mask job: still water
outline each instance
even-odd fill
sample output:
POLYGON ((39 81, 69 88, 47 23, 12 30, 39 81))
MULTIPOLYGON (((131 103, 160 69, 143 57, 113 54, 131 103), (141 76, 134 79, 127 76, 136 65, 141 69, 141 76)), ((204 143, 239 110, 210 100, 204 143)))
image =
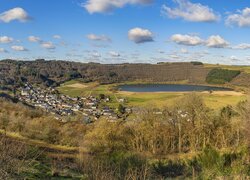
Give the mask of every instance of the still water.
POLYGON ((129 85, 121 85, 117 87, 122 91, 135 92, 175 92, 192 91, 231 91, 232 89, 221 87, 208 86, 196 85, 190 85, 172 84, 133 84, 129 85))

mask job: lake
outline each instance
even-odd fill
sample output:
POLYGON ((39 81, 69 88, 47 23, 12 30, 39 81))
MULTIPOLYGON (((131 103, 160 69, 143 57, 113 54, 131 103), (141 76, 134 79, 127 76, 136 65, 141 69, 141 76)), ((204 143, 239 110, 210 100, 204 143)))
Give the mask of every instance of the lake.
POLYGON ((122 85, 118 86, 119 90, 123 91, 134 92, 182 92, 186 91, 190 92, 195 91, 231 91, 233 90, 229 88, 210 86, 196 85, 192 85, 174 84, 131 84, 129 85, 122 85))

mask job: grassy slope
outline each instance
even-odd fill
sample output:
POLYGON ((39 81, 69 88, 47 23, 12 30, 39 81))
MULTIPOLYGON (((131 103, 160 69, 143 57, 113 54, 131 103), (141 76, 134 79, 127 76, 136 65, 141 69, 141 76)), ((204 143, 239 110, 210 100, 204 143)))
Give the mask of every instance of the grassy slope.
MULTIPOLYGON (((177 100, 186 93, 173 92, 163 93, 136 93, 116 92, 114 93, 110 91, 110 88, 115 85, 98 85, 97 83, 93 83, 83 84, 87 86, 84 88, 69 87, 67 86, 76 83, 80 83, 79 81, 75 80, 61 85, 58 89, 60 92, 72 96, 84 96, 92 94, 97 96, 101 94, 109 95, 113 101, 108 105, 115 107, 117 107, 119 103, 117 101, 118 98, 126 98, 128 101, 126 105, 131 106, 148 106, 153 107, 153 106, 161 108, 162 107, 174 104, 177 100)), ((227 105, 236 105, 240 101, 246 99, 245 95, 240 96, 228 95, 209 94, 199 93, 204 99, 207 106, 211 108, 216 109, 223 107, 227 105)))
MULTIPOLYGON (((73 147, 58 145, 50 144, 40 140, 30 139, 20 135, 20 134, 12 132, 7 132, 7 134, 6 135, 11 138, 24 142, 30 145, 35 145, 41 148, 43 148, 49 150, 54 150, 58 152, 73 153, 78 152, 79 148, 77 147, 73 147)), ((0 134, 4 134, 4 132, 1 128, 0 130, 0 134)))
MULTIPOLYGON (((129 96, 129 103, 127 104, 134 106, 142 106, 140 105, 147 106, 154 106, 158 107, 169 106, 173 105, 176 101, 184 95, 186 94, 182 93, 169 93, 151 94, 147 94, 141 93, 143 94, 136 94, 129 96)), ((202 96, 207 106, 211 108, 216 109, 221 108, 227 105, 235 105, 240 101, 246 99, 246 97, 244 96, 223 95, 214 95, 198 93, 202 96)))
MULTIPOLYGON (((59 173, 58 176, 53 176, 52 173, 54 167, 52 167, 56 159, 60 161, 61 164, 64 160, 67 164, 67 159, 76 160, 79 152, 79 147, 72 147, 56 145, 47 143, 43 141, 32 139, 27 138, 22 136, 17 133, 7 132, 6 134, 7 138, 15 140, 15 141, 24 143, 29 146, 28 156, 31 156, 32 159, 26 159, 25 161, 26 167, 23 164, 21 173, 18 175, 20 179, 53 179, 57 180, 66 179, 83 179, 83 175, 79 172, 67 167, 62 167, 62 169, 56 171, 59 173), (37 149, 38 151, 33 158, 32 153, 34 150, 33 155, 37 149)), ((5 132, 0 129, 0 136, 4 136, 5 132)))

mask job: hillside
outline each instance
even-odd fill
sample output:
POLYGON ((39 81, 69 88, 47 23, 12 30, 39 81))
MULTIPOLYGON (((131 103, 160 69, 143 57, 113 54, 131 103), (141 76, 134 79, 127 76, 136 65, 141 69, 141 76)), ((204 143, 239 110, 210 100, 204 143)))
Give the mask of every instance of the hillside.
POLYGON ((106 64, 86 63, 88 64, 74 62, 60 61, 46 61, 42 60, 30 61, 24 61, 4 60, 0 62, 0 80, 1 84, 14 84, 19 81, 28 81, 32 83, 36 83, 51 86, 71 79, 80 78, 87 82, 92 81, 98 81, 102 83, 112 83, 116 82, 140 80, 149 81, 165 82, 170 81, 176 81, 185 80, 192 83, 204 83, 208 72, 209 72, 209 68, 205 68, 201 65, 195 65, 191 63, 172 63, 150 64, 106 64))
POLYGON ((222 108, 220 113, 216 113, 205 105, 201 97, 194 94, 184 97, 172 108, 166 108, 162 114, 155 114, 153 109, 144 109, 142 113, 137 116, 136 120, 128 121, 121 120, 113 122, 104 119, 89 125, 81 123, 79 118, 71 122, 63 123, 59 122, 49 115, 38 110, 32 109, 20 104, 16 104, 0 98, 0 168, 0 179, 108 179, 201 179, 215 179, 219 178, 230 179, 237 176, 241 179, 247 179, 249 175, 249 151, 245 148, 249 148, 249 130, 243 128, 249 125, 249 102, 241 102, 237 108, 229 106, 222 108))

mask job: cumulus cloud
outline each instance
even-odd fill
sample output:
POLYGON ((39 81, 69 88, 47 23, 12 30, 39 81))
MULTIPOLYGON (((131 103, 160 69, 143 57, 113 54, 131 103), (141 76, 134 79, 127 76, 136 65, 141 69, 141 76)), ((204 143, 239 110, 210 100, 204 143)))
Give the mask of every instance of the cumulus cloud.
POLYGON ((3 48, 0 48, 0 53, 7 53, 8 51, 3 48))
POLYGON ((233 55, 229 58, 233 61, 238 61, 239 60, 238 57, 237 57, 233 55))
POLYGON ((176 19, 177 18, 181 18, 187 21, 198 22, 211 22, 218 21, 220 17, 214 13, 213 9, 210 8, 199 3, 192 3, 187 0, 172 0, 178 5, 176 8, 172 8, 165 5, 162 6, 162 13, 170 18, 176 19))
POLYGON ((225 48, 229 46, 229 42, 228 42, 220 36, 218 35, 213 35, 211 36, 210 36, 206 42, 207 47, 214 48, 225 48))
MULTIPOLYGON (((176 43, 181 45, 192 46, 204 45, 210 48, 228 48, 230 44, 230 43, 221 37, 222 36, 217 35, 213 35, 209 37, 206 41, 197 36, 190 35, 174 34, 173 36, 172 34, 171 40, 176 43)), ((182 53, 185 53, 185 49, 181 49, 182 53)))
POLYGON ((33 42, 41 42, 41 39, 39 37, 33 36, 29 36, 28 39, 28 41, 33 42))
POLYGON ((232 47, 232 49, 236 49, 243 50, 250 49, 250 44, 244 43, 237 45, 232 47))
POLYGON ((11 50, 12 49, 16 51, 28 51, 25 47, 21 46, 18 46, 14 45, 16 46, 11 46, 11 50))
POLYGON ((111 38, 107 37, 109 36, 103 35, 89 34, 88 33, 87 37, 89 40, 96 41, 111 42, 111 38))
POLYGON ((87 2, 86 3, 82 3, 81 6, 85 8, 90 14, 97 13, 109 13, 113 11, 113 10, 117 8, 121 8, 128 4, 148 4, 152 2, 154 0, 87 0, 87 2))
POLYGON ((141 43, 150 42, 154 41, 153 38, 153 33, 147 29, 138 28, 134 28, 130 30, 129 29, 128 36, 129 40, 130 40, 138 44, 141 43))
POLYGON ((61 39, 61 36, 59 35, 54 35, 53 38, 56 39, 61 39))
POLYGON ((200 37, 196 36, 189 35, 175 34, 171 37, 171 39, 172 41, 178 44, 184 45, 193 46, 199 45, 203 43, 203 41, 200 37))
POLYGON ((39 43, 41 47, 46 49, 51 50, 56 49, 56 47, 52 42, 48 41, 49 42, 44 41, 40 38, 35 36, 29 36, 28 39, 30 42, 34 42, 39 43))
POLYGON ((246 8, 242 10, 237 13, 229 15, 226 19, 226 24, 231 26, 232 25, 236 25, 240 27, 245 27, 250 26, 250 8, 246 7, 248 8, 246 8))
POLYGON ((101 56, 101 54, 97 52, 93 51, 95 52, 91 52, 90 55, 92 58, 100 58, 101 56))
POLYGON ((42 42, 41 44, 41 48, 42 47, 46 49, 55 49, 56 48, 52 42, 42 42))
POLYGON ((5 36, 0 36, 0 43, 10 43, 14 41, 15 40, 11 37, 5 36))
POLYGON ((30 20, 30 18, 27 12, 23 9, 19 7, 18 7, 11 9, 0 14, 0 21, 7 23, 8 23, 15 20, 22 22, 24 22, 28 20, 29 18, 30 20))
POLYGON ((120 53, 114 51, 110 51, 109 54, 110 56, 115 57, 120 57, 121 56, 120 53))

